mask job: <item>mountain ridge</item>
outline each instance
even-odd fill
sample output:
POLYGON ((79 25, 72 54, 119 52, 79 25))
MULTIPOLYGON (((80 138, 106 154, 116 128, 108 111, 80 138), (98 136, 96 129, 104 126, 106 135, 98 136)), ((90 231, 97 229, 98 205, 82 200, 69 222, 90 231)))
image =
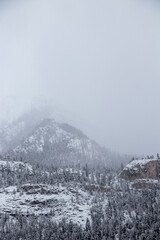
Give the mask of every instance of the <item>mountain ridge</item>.
POLYGON ((123 161, 124 164, 128 162, 130 157, 126 155, 121 155, 117 153, 112 152, 108 149, 99 145, 99 144, 92 140, 81 131, 77 128, 67 123, 57 122, 54 118, 48 117, 48 114, 44 111, 38 111, 33 110, 25 114, 12 123, 0 128, 0 153, 3 155, 8 154, 13 157, 26 160, 30 162, 40 163, 44 163, 48 165, 62 166, 80 164, 89 164, 93 166, 97 166, 120 167, 120 165, 123 161))

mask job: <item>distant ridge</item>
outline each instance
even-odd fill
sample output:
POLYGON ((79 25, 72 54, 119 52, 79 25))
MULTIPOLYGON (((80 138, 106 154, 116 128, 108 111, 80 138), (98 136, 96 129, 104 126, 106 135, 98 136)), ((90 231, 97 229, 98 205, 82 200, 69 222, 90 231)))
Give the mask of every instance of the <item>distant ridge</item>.
POLYGON ((101 146, 97 143, 89 138, 80 130, 75 127, 70 125, 67 123, 60 123, 56 121, 52 118, 45 118, 45 116, 49 116, 45 112, 36 110, 32 110, 21 117, 12 123, 1 128, 0 129, 0 150, 1 154, 9 153, 11 157, 21 158, 29 162, 36 163, 58 166, 74 165, 81 164, 88 164, 92 166, 97 166, 101 167, 105 166, 113 168, 119 168, 121 163, 125 163, 129 161, 129 156, 125 155, 122 155, 112 152, 106 148, 101 146))

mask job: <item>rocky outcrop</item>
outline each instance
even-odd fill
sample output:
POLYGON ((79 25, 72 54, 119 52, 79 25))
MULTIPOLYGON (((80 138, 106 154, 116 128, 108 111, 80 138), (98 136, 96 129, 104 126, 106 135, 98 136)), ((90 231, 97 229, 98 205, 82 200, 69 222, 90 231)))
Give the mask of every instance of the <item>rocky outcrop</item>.
POLYGON ((157 187, 158 182, 159 181, 155 180, 147 179, 149 180, 145 179, 139 179, 141 180, 137 180, 133 182, 131 186, 133 187, 131 188, 142 189, 153 189, 153 187, 157 187))
POLYGON ((160 165, 158 160, 156 159, 138 159, 140 160, 135 160, 129 163, 123 170, 120 175, 120 177, 126 180, 131 182, 132 187, 139 189, 147 188, 151 188, 157 184, 158 183, 159 173, 160 168, 159 167, 160 165))
POLYGON ((140 160, 135 160, 131 162, 126 166, 122 172, 121 171, 120 177, 125 179, 126 180, 133 181, 137 179, 153 179, 157 180, 158 178, 159 173, 158 160, 156 159, 142 159, 140 160))

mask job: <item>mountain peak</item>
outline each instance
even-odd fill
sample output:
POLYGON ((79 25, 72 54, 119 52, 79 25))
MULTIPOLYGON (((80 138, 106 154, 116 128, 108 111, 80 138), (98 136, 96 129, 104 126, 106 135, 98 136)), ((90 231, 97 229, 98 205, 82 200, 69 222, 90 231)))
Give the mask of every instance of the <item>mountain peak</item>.
POLYGON ((61 164, 75 164, 94 161, 98 159, 101 161, 104 157, 102 148, 97 144, 91 140, 82 132, 78 129, 66 123, 57 123, 54 119, 46 118, 38 124, 36 126, 33 130, 31 134, 14 149, 14 153, 25 157, 26 158, 34 158, 34 162, 36 160, 40 161, 44 161, 44 157, 47 163, 58 165, 61 164))

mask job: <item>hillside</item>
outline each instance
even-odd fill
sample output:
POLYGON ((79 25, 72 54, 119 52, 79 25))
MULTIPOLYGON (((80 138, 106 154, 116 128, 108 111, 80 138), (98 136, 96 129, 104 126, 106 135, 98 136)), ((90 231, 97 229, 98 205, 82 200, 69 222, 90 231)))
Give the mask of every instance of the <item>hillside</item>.
POLYGON ((67 124, 63 124, 59 123, 52 119, 45 119, 38 125, 36 127, 32 132, 29 137, 28 137, 19 145, 13 150, 16 155, 19 155, 28 160, 32 161, 32 160, 40 162, 45 162, 46 164, 63 165, 73 164, 75 165, 81 163, 89 163, 93 164, 99 161, 99 163, 105 163, 105 153, 104 149, 84 135, 81 131, 67 124))
POLYGON ((38 239, 48 240, 52 239, 79 240, 83 239, 87 240, 94 239, 159 239, 159 232, 160 222, 158 217, 159 195, 160 194, 158 188, 149 190, 145 189, 133 189, 126 180, 118 178, 118 173, 105 168, 101 169, 92 169, 87 167, 71 168, 59 168, 35 166, 31 166, 27 164, 11 161, 2 161, 0 169, 0 207, 1 211, 0 226, 0 239, 23 239, 21 240, 38 239))
POLYGON ((35 109, 29 112, 27 112, 15 121, 7 124, 0 125, 0 154, 4 156, 9 154, 12 159, 14 155, 14 157, 19 159, 24 158, 23 159, 33 163, 41 163, 50 165, 61 166, 81 164, 88 164, 93 166, 97 166, 101 167, 106 166, 113 168, 120 168, 121 163, 126 164, 131 157, 127 155, 121 154, 116 153, 111 151, 105 147, 102 147, 97 143, 85 135, 82 131, 77 128, 72 126, 67 123, 58 122, 51 118, 45 118, 45 117, 53 115, 50 111, 44 108, 45 109, 39 110, 35 109))
POLYGON ((90 216, 91 202, 93 198, 88 192, 81 189, 70 186, 70 187, 55 186, 40 184, 27 184, 17 188, 16 186, 10 187, 4 189, 0 189, 0 200, 1 198, 0 207, 2 212, 14 216, 17 209, 20 214, 27 215, 27 214, 31 215, 35 214, 38 217, 42 215, 47 216, 54 217, 54 221, 59 222, 65 218, 68 222, 71 221, 80 225, 85 226, 86 221, 90 216))

